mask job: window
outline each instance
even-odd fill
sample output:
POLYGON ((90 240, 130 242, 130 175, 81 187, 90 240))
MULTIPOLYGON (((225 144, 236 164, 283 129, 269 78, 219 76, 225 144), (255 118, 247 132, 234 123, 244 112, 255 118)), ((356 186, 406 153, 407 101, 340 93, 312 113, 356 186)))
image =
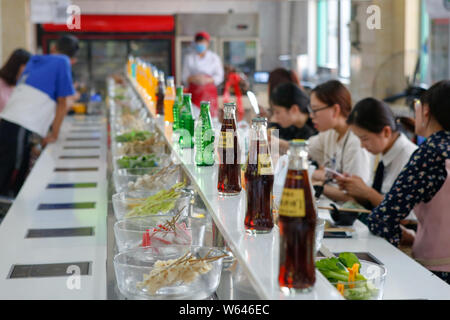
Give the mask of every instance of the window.
POLYGON ((429 83, 428 74, 429 50, 429 43, 430 25, 430 21, 426 6, 426 0, 421 0, 420 33, 420 83, 429 83))
POLYGON ((350 44, 349 25, 351 17, 351 0, 319 0, 317 7, 317 67, 327 69, 332 73, 337 73, 338 77, 346 78, 350 78, 350 44))

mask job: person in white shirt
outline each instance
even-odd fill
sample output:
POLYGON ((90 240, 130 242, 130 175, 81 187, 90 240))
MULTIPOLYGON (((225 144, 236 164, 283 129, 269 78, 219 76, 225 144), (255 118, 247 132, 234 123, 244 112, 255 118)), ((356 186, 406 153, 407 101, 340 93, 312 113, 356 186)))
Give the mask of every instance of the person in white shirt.
POLYGON ((336 80, 332 80, 318 86, 312 90, 310 103, 310 107, 311 118, 315 128, 319 131, 318 135, 312 137, 308 140, 309 144, 309 154, 310 158, 318 163, 319 167, 312 175, 313 183, 323 185, 323 194, 334 201, 342 202, 354 200, 334 183, 335 175, 327 174, 327 168, 342 174, 345 173, 359 176, 367 183, 372 180, 373 162, 373 156, 361 147, 359 139, 354 133, 350 131, 347 122, 347 118, 351 111, 351 95, 347 88, 340 82, 336 80))
POLYGON ((373 98, 366 98, 357 103, 348 118, 347 122, 350 126, 350 130, 360 139, 362 147, 374 155, 380 155, 379 160, 373 181, 370 186, 357 175, 346 176, 342 178, 337 177, 338 185, 352 197, 367 208, 372 209, 380 205, 383 199, 383 195, 389 192, 393 184, 417 147, 414 143, 409 140, 406 136, 398 131, 395 117, 388 105, 373 98))
POLYGON ((192 94, 192 102, 198 112, 201 101, 210 101, 210 110, 212 118, 216 116, 218 106, 217 99, 218 98, 217 87, 224 81, 224 69, 221 61, 218 55, 208 49, 209 46, 210 36, 206 31, 200 31, 195 36, 195 51, 186 55, 183 62, 182 77, 183 84, 189 89, 186 90, 192 94))

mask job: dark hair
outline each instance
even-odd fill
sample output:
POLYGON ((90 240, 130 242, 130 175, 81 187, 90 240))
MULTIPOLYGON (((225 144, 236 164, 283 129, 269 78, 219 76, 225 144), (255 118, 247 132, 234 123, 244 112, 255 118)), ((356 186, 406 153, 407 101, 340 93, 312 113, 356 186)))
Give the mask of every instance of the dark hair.
POLYGON ((421 99, 422 106, 426 104, 430 107, 430 112, 433 117, 446 131, 450 131, 450 80, 443 80, 436 83, 432 86, 422 95, 421 99))
POLYGON ((283 107, 289 110, 291 109, 293 105, 298 105, 300 112, 308 115, 308 119, 306 124, 313 128, 313 124, 311 119, 309 116, 309 108, 308 108, 310 101, 308 96, 298 86, 290 82, 286 82, 288 83, 283 83, 277 86, 272 92, 270 99, 273 105, 283 107))
POLYGON ((8 84, 12 86, 16 85, 18 73, 21 66, 26 64, 31 57, 31 53, 23 49, 19 48, 19 49, 14 50, 10 56, 7 61, 0 70, 0 77, 8 84))
POLYGON ((71 58, 75 56, 79 49, 79 42, 77 38, 73 36, 69 35, 62 35, 58 40, 56 46, 57 51, 62 54, 64 54, 71 58))
POLYGON ((196 35, 195 38, 195 40, 193 41, 198 42, 204 40, 210 41, 206 38, 206 37, 200 34, 201 35, 196 35))
POLYGON ((299 106, 301 112, 304 113, 309 114, 308 106, 309 104, 309 98, 299 87, 292 83, 283 83, 279 85, 273 90, 270 98, 273 104, 279 106, 283 107, 287 109, 291 109, 294 104, 299 106))
POLYGON ((290 82, 295 84, 299 86, 301 84, 300 83, 296 74, 292 71, 282 68, 278 68, 270 72, 268 82, 269 94, 271 94, 274 89, 280 84, 290 82))
POLYGON ((315 93, 318 99, 329 106, 336 104, 340 106, 341 113, 346 119, 351 112, 352 106, 351 95, 349 91, 340 81, 336 80, 331 80, 319 85, 312 90, 312 93, 315 93))
POLYGON ((354 107, 347 119, 347 123, 350 125, 355 125, 368 131, 374 133, 380 133, 387 126, 389 126, 393 132, 399 131, 396 123, 396 119, 392 111, 389 106, 385 103, 376 99, 372 98, 365 98, 357 103, 354 107))

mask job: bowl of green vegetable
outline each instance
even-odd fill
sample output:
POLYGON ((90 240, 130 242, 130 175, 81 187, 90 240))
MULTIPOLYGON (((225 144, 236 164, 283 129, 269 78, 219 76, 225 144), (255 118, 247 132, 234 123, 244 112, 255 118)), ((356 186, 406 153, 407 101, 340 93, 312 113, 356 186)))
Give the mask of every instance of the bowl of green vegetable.
POLYGON ((115 169, 129 169, 142 168, 163 167, 168 165, 171 163, 170 156, 166 154, 158 154, 160 155, 154 154, 149 154, 137 156, 119 156, 114 158, 115 169))
POLYGON ((330 258, 316 258, 316 265, 317 268, 343 296, 346 300, 381 300, 383 296, 384 285, 387 272, 386 268, 382 265, 363 260, 359 260, 353 253, 345 252, 336 257, 330 258))
POLYGON ((168 215, 175 215, 179 213, 183 216, 188 216, 191 208, 191 201, 193 194, 192 190, 184 189, 185 182, 174 184, 170 189, 163 189, 159 191, 152 191, 148 192, 144 191, 122 192, 113 195, 112 198, 114 213, 117 220, 128 219, 126 218, 139 217, 161 214, 168 215))

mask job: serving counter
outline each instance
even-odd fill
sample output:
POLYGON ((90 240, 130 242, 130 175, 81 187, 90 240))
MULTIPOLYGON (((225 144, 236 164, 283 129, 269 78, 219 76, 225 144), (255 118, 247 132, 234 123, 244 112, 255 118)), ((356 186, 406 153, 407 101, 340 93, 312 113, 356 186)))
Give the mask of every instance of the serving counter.
MULTIPOLYGON (((157 128, 164 137, 172 153, 181 164, 195 186, 196 190, 205 204, 213 220, 215 228, 224 237, 225 241, 251 284, 255 293, 262 299, 342 299, 339 293, 323 276, 320 272, 316 271, 316 284, 312 293, 286 296, 280 292, 277 281, 279 257, 279 231, 277 226, 268 234, 249 235, 244 230, 245 207, 245 191, 238 196, 228 197, 219 196, 217 190, 217 178, 218 166, 204 167, 198 167, 193 160, 194 154, 193 149, 180 149, 178 144, 172 141, 172 125, 164 121, 163 118, 155 115, 153 106, 149 104, 144 92, 132 78, 128 78, 131 87, 143 105, 154 119, 157 128)), ((351 239, 324 239, 322 244, 334 252, 345 252, 343 251, 370 253, 388 269, 384 291, 384 299, 450 299, 450 286, 398 249, 383 239, 371 234, 365 225, 357 219, 354 225, 355 231, 351 239)), ((319 217, 331 220, 328 211, 319 210, 319 217)), ((321 199, 322 205, 328 205, 326 199, 321 199)))
MULTIPOLYGON (((111 204, 112 185, 111 180, 111 155, 108 149, 107 120, 105 116, 69 116, 64 120, 59 140, 45 148, 28 177, 23 187, 0 226, 0 299, 123 299, 118 290, 112 260, 117 251, 113 229, 115 219, 111 204)), ((342 300, 340 293, 317 270, 315 287, 311 293, 286 296, 280 292, 277 281, 279 257, 279 231, 277 226, 268 234, 249 235, 244 230, 245 202, 245 191, 238 196, 224 197, 217 194, 217 176, 218 166, 198 167, 193 163, 194 149, 180 149, 177 143, 173 143, 172 126, 153 114, 153 109, 133 79, 128 79, 128 95, 150 116, 164 140, 173 161, 181 165, 198 197, 205 206, 206 236, 214 245, 223 246, 231 253, 232 259, 227 259, 220 284, 213 298, 224 299, 289 299, 342 300)), ((450 299, 450 286, 385 240, 370 234, 366 226, 357 220, 353 226, 355 230, 350 239, 338 239, 324 238, 321 244, 332 252, 354 252, 367 253, 387 269, 383 299, 450 299)), ((330 220, 329 211, 319 210, 319 217, 330 220)), ((320 205, 328 205, 327 199, 320 199, 320 205)), ((109 102, 110 109, 114 102, 111 98, 109 102)))

